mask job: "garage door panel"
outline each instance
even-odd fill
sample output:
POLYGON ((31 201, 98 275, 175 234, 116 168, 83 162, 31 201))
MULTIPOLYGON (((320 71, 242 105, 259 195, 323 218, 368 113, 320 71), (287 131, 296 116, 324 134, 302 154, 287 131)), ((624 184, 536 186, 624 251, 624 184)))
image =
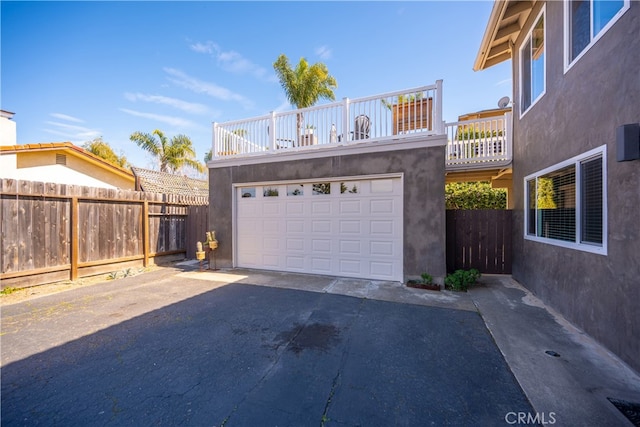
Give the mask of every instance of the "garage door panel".
POLYGON ((242 251, 244 252, 238 254, 238 260, 239 264, 246 266, 258 266, 260 257, 258 253, 254 253, 246 251, 242 251))
POLYGON ((265 267, 276 268, 281 267, 279 261, 279 257, 278 255, 270 254, 262 254, 262 263, 265 267))
POLYGON ((245 202, 238 205, 237 214, 238 218, 260 217, 261 213, 261 206, 257 203, 245 202))
POLYGON ((389 193, 394 193, 394 179, 377 179, 371 181, 370 186, 370 191, 372 194, 389 193))
POLYGON ((304 207, 305 205, 303 201, 298 201, 300 202, 287 202, 286 205, 286 213, 287 217, 294 216, 303 216, 304 214, 304 207))
POLYGON ((280 242, 279 238, 275 238, 265 237, 263 240, 263 251, 267 252, 269 251, 273 251, 277 252, 280 251, 281 247, 280 246, 280 242))
POLYGON ((329 220, 312 220, 311 223, 311 231, 314 233, 330 233, 331 231, 331 221, 329 220))
POLYGON ((394 225, 393 221, 389 220, 371 220, 369 224, 369 228, 371 236, 386 236, 390 237, 394 236, 394 225))
POLYGON ((295 251, 299 251, 303 252, 305 248, 304 245, 304 239, 300 238, 296 239, 288 238, 286 241, 286 251, 288 252, 295 251))
POLYGON ((340 255, 346 255, 350 256, 357 255, 361 255, 362 253, 361 245, 361 241, 357 240, 339 240, 339 251, 340 255))
POLYGON ((370 271, 371 275, 379 276, 384 277, 394 277, 393 263, 389 262, 379 261, 370 261, 370 271))
POLYGON ((311 211, 312 215, 330 215, 332 210, 331 208, 332 206, 331 200, 325 200, 321 201, 313 201, 311 205, 311 211))
POLYGON ((331 251, 332 243, 331 245, 331 240, 327 239, 312 239, 311 244, 312 242, 311 247, 312 253, 330 253, 331 251))
POLYGON ((262 211, 262 215, 265 216, 281 216, 281 206, 278 202, 274 202, 268 201, 270 202, 264 202, 262 211))
POLYGON ((373 215, 387 215, 392 214, 396 212, 396 207, 395 209, 396 201, 393 199, 371 199, 369 202, 369 208, 370 206, 369 212, 373 215))
POLYGON ((290 269, 300 271, 304 271, 305 266, 304 263, 305 259, 304 256, 287 256, 286 261, 286 265, 287 269, 290 269))
POLYGON ((361 230, 361 220, 339 220, 340 228, 340 233, 345 234, 360 234, 361 230))
POLYGON ((287 234, 294 233, 304 233, 305 229, 305 222, 304 220, 300 220, 288 219, 286 222, 286 230, 287 234))
POLYGON ((392 256, 395 254, 394 247, 394 243, 389 241, 369 241, 369 254, 372 256, 392 256))
POLYGON ((362 261, 355 259, 340 259, 339 262, 339 269, 338 273, 341 275, 362 275, 363 273, 361 263, 362 265, 362 261))
POLYGON ((342 215, 356 215, 362 213, 362 204, 361 200, 339 200, 339 213, 342 215))
POLYGON ((316 273, 327 274, 331 274, 331 258, 327 258, 311 257, 311 264, 312 272, 316 273))

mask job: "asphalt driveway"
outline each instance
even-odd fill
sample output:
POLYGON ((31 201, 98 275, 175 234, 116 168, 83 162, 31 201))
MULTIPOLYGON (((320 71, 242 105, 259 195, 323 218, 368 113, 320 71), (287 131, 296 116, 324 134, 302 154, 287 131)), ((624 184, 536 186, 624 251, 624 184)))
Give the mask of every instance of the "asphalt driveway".
POLYGON ((276 426, 507 425, 506 414, 534 412, 476 310, 438 307, 442 304, 418 305, 294 289, 313 285, 314 277, 300 278, 288 288, 263 286, 246 283, 219 282, 161 271, 5 306, 2 312, 2 425, 57 425, 276 426))

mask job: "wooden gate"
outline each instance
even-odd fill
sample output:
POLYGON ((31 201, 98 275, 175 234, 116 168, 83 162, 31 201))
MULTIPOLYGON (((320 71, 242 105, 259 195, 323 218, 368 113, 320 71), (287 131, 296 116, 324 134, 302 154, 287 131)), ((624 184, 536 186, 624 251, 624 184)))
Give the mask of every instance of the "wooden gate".
POLYGON ((468 269, 473 268, 478 269, 481 273, 496 274, 511 274, 512 248, 512 211, 508 210, 446 210, 447 268, 448 272, 452 272, 458 269, 468 269))

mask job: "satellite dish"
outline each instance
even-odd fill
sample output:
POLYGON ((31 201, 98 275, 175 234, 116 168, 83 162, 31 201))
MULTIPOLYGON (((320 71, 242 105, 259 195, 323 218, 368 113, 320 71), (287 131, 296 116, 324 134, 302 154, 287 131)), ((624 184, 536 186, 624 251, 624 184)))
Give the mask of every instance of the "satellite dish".
POLYGON ((509 105, 510 101, 510 98, 507 96, 505 96, 499 99, 498 104, 499 108, 505 108, 509 105))

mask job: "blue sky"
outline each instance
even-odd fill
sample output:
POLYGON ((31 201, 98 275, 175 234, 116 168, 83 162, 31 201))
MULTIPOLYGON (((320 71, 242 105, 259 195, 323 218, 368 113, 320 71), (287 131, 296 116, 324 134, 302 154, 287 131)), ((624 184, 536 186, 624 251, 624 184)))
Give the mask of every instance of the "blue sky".
POLYGON ((444 79, 444 120, 453 121, 461 114, 495 107, 499 98, 512 93, 510 61, 480 72, 471 71, 493 3, 489 1, 352 2, 32 2, 1 1, 1 108, 15 113, 18 144, 69 141, 79 145, 99 136, 136 166, 153 168, 152 158, 128 139, 134 131, 150 132, 157 128, 170 137, 182 133, 192 138, 199 161, 211 146, 211 123, 241 119, 291 109, 273 71, 273 63, 282 52, 295 64, 303 56, 311 63, 324 62, 337 81, 336 99, 362 97, 435 83, 436 79, 444 79))

